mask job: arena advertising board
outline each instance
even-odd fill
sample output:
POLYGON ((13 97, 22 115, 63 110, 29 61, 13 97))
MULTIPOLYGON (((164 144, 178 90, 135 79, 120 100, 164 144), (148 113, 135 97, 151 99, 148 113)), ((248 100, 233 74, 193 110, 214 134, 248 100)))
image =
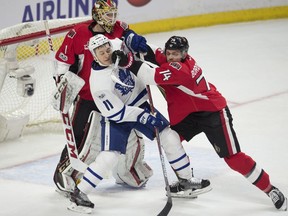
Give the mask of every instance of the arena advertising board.
MULTIPOLYGON (((133 23, 144 22, 154 20, 159 20, 169 18, 186 16, 198 14, 204 14, 227 11, 234 10, 243 10, 251 8, 261 8, 277 6, 288 5, 288 0, 252 0, 178 0, 118 0, 119 6, 119 19, 120 19, 128 23, 133 23)), ((95 0, 27 0, 23 1, 15 0, 6 0, 1 2, 2 4, 0 8, 1 19, 0 28, 1 29, 23 22, 28 22, 40 20, 89 16, 91 15, 91 10, 95 0)))

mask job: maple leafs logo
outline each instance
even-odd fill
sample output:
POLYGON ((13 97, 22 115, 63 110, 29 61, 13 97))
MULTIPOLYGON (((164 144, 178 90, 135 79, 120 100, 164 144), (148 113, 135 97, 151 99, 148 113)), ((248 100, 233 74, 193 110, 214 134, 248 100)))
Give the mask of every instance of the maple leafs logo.
POLYGON ((119 83, 116 83, 114 87, 120 91, 122 95, 126 95, 133 90, 135 85, 135 81, 131 75, 131 73, 129 71, 121 69, 120 68, 118 73, 119 75, 119 80, 123 83, 127 85, 128 86, 124 86, 119 83))

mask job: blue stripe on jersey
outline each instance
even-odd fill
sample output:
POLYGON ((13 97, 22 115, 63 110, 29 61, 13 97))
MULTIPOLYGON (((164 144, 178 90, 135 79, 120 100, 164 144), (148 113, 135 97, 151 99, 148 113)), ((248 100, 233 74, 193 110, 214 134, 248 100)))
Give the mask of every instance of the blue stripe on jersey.
POLYGON ((118 122, 122 120, 125 113, 126 108, 124 105, 123 108, 118 112, 112 115, 107 117, 108 118, 113 120, 113 118, 116 118, 114 117, 119 116, 117 121, 114 122, 118 122))
POLYGON ((185 157, 187 156, 186 153, 185 154, 175 160, 171 161, 168 162, 171 164, 175 163, 181 160, 185 157))
POLYGON ((133 100, 135 101, 133 101, 128 105, 130 106, 134 106, 139 100, 140 102, 140 98, 141 100, 147 93, 146 87, 139 95, 138 93, 138 96, 133 100))

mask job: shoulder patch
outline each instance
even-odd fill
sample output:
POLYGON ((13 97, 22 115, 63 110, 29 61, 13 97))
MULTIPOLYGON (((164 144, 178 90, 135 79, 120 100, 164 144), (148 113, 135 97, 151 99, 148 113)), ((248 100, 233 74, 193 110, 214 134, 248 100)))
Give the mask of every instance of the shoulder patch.
POLYGON ((182 67, 182 65, 178 62, 171 62, 169 65, 177 70, 180 70, 182 67))
POLYGON ((67 37, 71 38, 75 38, 73 37, 77 34, 76 33, 75 29, 72 29, 68 32, 67 37))
POLYGON ((62 61, 67 62, 68 60, 68 56, 66 55, 62 52, 60 52, 58 56, 62 61))

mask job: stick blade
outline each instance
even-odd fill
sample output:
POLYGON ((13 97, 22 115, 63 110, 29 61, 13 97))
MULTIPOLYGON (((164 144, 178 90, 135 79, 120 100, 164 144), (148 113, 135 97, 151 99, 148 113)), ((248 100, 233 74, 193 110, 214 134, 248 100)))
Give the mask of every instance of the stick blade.
POLYGON ((157 216, 167 216, 169 213, 172 207, 172 199, 168 199, 168 200, 165 206, 162 210, 157 216))

